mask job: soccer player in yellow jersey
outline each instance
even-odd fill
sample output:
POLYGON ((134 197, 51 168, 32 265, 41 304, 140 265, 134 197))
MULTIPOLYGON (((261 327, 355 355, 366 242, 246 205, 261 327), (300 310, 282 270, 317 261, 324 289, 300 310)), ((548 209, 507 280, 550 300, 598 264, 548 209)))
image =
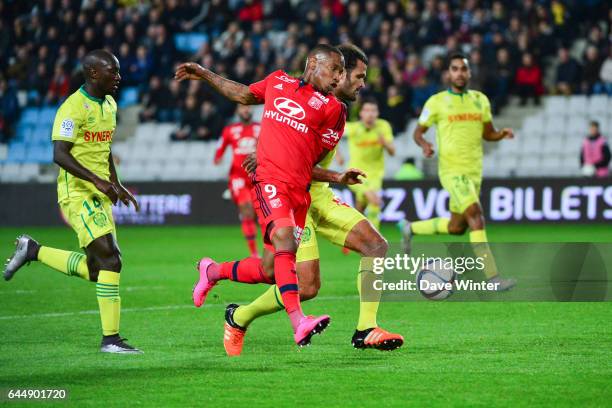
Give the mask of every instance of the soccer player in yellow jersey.
MULTIPOLYGON (((388 249, 387 242, 359 211, 344 203, 333 194, 328 181, 313 181, 310 189, 311 203, 296 258, 296 271, 298 275, 300 297, 302 301, 314 298, 317 294, 321 284, 319 255, 317 239, 320 235, 338 246, 350 248, 362 255, 357 282, 358 290, 361 295, 362 280, 367 283, 373 275, 371 261, 372 257, 384 257, 388 249)), ((229 304, 226 310, 225 319, 224 346, 228 355, 235 356, 241 354, 246 329, 256 318, 283 310, 282 298, 275 284, 254 301, 247 305, 229 304)), ((372 301, 372 296, 368 295, 368 301, 360 301, 359 316, 356 329, 351 340, 353 347, 361 349, 372 348, 383 350, 393 350, 403 345, 403 337, 380 328, 376 320, 379 302, 372 301)), ((354 101, 358 92, 363 88, 368 59, 358 47, 351 45, 338 46, 344 57, 346 75, 333 93, 343 101, 354 101)), ((313 171, 313 180, 322 179, 339 183, 347 183, 348 174, 352 168, 342 174, 327 170, 337 152, 333 149, 318 165, 313 171)), ((272 275, 273 253, 264 252, 263 266, 267 274, 272 275)))
POLYGON ((100 352, 133 354, 142 352, 129 345, 119 335, 120 307, 119 282, 122 265, 111 208, 118 200, 127 205, 131 202, 138 211, 138 203, 129 191, 124 188, 117 177, 110 147, 115 130, 117 105, 111 94, 116 93, 120 82, 119 63, 114 55, 104 50, 94 50, 84 57, 83 66, 86 83, 62 104, 56 114, 52 132, 54 148, 54 161, 60 168, 58 179, 58 200, 62 213, 77 235, 80 247, 84 248, 85 254, 43 246, 27 235, 17 237, 15 252, 5 267, 4 278, 9 281, 20 267, 31 261, 38 261, 69 276, 74 276, 95 283, 103 334, 100 352))
POLYGON ((380 215, 382 204, 381 193, 385 167, 385 151, 391 156, 395 155, 395 150, 391 125, 385 120, 379 118, 379 111, 378 104, 375 99, 364 99, 359 112, 360 121, 346 123, 344 136, 348 138, 350 159, 347 167, 357 168, 365 172, 367 176, 362 183, 348 186, 356 195, 356 209, 364 213, 378 231, 380 224, 380 215))
POLYGON ((412 235, 454 234, 461 235, 470 229, 469 237, 476 255, 485 257, 485 275, 491 283, 499 283, 498 290, 506 290, 515 285, 514 279, 503 279, 499 276, 494 259, 489 249, 485 228, 485 223, 479 197, 482 175, 482 161, 483 153, 482 140, 497 141, 514 138, 513 129, 507 128, 496 130, 492 122, 491 108, 488 98, 481 92, 468 89, 468 83, 471 76, 469 62, 463 54, 452 54, 447 62, 451 87, 432 96, 427 100, 418 121, 418 125, 414 133, 414 140, 422 149, 424 157, 432 157, 434 153, 433 145, 423 137, 431 125, 437 125, 437 140, 440 182, 445 190, 449 192, 451 218, 437 218, 412 222, 403 221, 398 225, 402 231, 404 242, 408 248, 412 235))

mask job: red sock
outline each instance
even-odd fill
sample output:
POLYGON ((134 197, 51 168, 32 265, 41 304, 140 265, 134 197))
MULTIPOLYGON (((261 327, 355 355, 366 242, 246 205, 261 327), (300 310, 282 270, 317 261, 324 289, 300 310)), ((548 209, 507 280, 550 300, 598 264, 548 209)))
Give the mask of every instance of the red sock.
POLYGON ((299 321, 303 316, 299 298, 298 284, 298 280, 296 272, 296 254, 288 251, 276 251, 274 261, 275 280, 281 294, 286 311, 290 317, 295 330, 299 321))
POLYGON ((239 261, 234 261, 217 264, 212 264, 209 268, 207 273, 209 279, 214 281, 221 280, 230 280, 238 282, 253 284, 258 283, 274 283, 273 279, 268 278, 264 272, 261 258, 257 257, 250 257, 239 261))
POLYGON ((251 256, 258 254, 256 241, 257 233, 257 229, 255 221, 252 219, 243 218, 241 221, 242 230, 248 246, 251 256))

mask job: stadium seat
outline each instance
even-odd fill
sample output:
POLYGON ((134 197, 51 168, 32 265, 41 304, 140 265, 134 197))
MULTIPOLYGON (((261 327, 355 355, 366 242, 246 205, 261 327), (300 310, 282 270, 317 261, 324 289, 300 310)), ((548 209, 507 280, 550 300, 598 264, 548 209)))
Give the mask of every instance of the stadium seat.
POLYGON ((36 143, 50 143, 52 135, 52 123, 47 122, 43 123, 41 122, 34 127, 32 137, 32 141, 36 143))
POLYGON ((157 125, 154 123, 143 123, 138 125, 136 129, 132 140, 135 142, 138 141, 146 142, 150 141, 152 135, 155 130, 157 125))
POLYGON ((51 144, 47 145, 40 145, 36 144, 28 147, 27 150, 25 161, 31 163, 42 163, 47 164, 53 162, 53 148, 51 144))
POLYGON ((42 108, 39 111, 39 121, 37 121, 41 124, 47 124, 50 126, 52 126, 55 116, 56 113, 59 106, 50 106, 42 108))
POLYGON ((554 117, 565 116, 568 112, 568 98, 564 96, 551 96, 546 99, 545 108, 546 116, 550 117, 554 117))
POLYGON ((565 138, 563 135, 552 134, 548 134, 544 136, 542 144, 542 150, 545 156, 548 155, 557 155, 563 151, 565 138))
POLYGON ((14 163, 24 162, 26 155, 26 144, 23 142, 13 142, 9 144, 8 149, 7 162, 14 163))
POLYGON ((204 43, 208 42, 208 35, 201 33, 180 33, 174 35, 174 39, 175 47, 180 51, 185 53, 192 54, 198 51, 204 43))
POLYGON ((31 125, 34 125, 38 123, 38 109, 36 108, 26 108, 22 113, 20 121, 20 123, 31 125))
POLYGON ((572 95, 569 100, 568 107, 568 112, 570 116, 579 115, 583 115, 588 112, 588 100, 587 96, 581 95, 572 95))
POLYGON ((588 115, 597 115, 601 114, 608 115, 612 107, 610 101, 611 98, 605 95, 594 95, 590 97, 588 108, 588 115))
POLYGON ((522 133, 529 135, 535 134, 539 134, 543 133, 544 129, 544 125, 545 121, 543 116, 539 115, 527 117, 523 123, 522 128, 522 133))
POLYGON ((581 138, 585 137, 588 133, 588 122, 586 118, 582 116, 571 116, 567 124, 567 130, 566 134, 571 138, 581 138))
POLYGON ((565 117, 559 116, 555 116, 551 117, 548 117, 544 127, 544 133, 547 135, 553 135, 557 136, 565 134, 567 130, 567 123, 565 117))
POLYGON ((538 135, 534 137, 535 136, 526 136, 522 138, 522 141, 520 151, 522 155, 538 154, 541 149, 542 138, 538 135))
POLYGON ((8 146, 5 144, 0 144, 0 163, 5 161, 8 155, 8 146))
POLYGON ((21 165, 17 163, 7 163, 2 166, 0 174, 0 182, 7 183, 16 182, 20 176, 21 165))
POLYGON ((138 103, 139 96, 139 92, 137 87, 127 87, 122 89, 119 100, 118 105, 119 108, 124 108, 135 105, 138 103))

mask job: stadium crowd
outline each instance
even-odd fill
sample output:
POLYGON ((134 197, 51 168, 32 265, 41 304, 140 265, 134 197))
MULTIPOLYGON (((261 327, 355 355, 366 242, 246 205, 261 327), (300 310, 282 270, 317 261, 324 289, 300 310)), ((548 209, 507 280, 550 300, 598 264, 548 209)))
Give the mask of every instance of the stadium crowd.
POLYGON ((388 119, 396 132, 403 130, 409 118, 415 115, 428 97, 445 86, 444 57, 447 53, 462 50, 470 56, 473 74, 472 87, 488 94, 496 111, 504 107, 510 95, 519 95, 523 104, 532 98, 537 105, 542 94, 605 93, 612 95, 612 10, 606 0, 494 0, 407 0, 382 2, 371 0, 155 0, 149 1, 75 0, 0 1, 0 142, 9 140, 21 108, 27 105, 58 104, 82 83, 80 60, 88 50, 104 47, 116 54, 121 64, 122 88, 137 87, 141 106, 140 121, 171 121, 180 123, 183 130, 175 138, 207 140, 218 137, 224 120, 232 115, 234 107, 202 84, 194 81, 180 85, 171 78, 178 61, 193 60, 239 82, 248 83, 261 79, 266 73, 282 68, 295 75, 301 71, 307 50, 318 42, 340 43, 352 42, 363 48, 370 60, 365 93, 379 100, 382 117, 388 119), (177 46, 177 36, 197 34, 202 40, 197 49, 189 51, 177 46))

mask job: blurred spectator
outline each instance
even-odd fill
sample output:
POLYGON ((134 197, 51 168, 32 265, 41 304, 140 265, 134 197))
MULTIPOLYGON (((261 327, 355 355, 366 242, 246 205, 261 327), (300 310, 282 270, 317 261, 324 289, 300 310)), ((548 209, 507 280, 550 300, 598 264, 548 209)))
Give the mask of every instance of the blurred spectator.
POLYGON ((599 94, 600 93, 606 93, 610 96, 612 96, 612 46, 610 46, 611 51, 608 55, 607 59, 603 63, 601 67, 600 74, 600 82, 596 83, 594 87, 594 92, 599 94))
POLYGON ((488 86, 489 90, 489 97, 492 103, 494 114, 499 113, 500 109, 504 107, 508 102, 508 98, 512 85, 513 80, 515 76, 514 67, 510 59, 510 54, 506 48, 498 49, 496 62, 493 69, 494 75, 491 75, 488 86))
POLYGON ((558 58, 559 62, 557 67, 555 84, 556 92, 566 95, 570 95, 576 86, 580 83, 581 75, 581 68, 578 62, 572 57, 571 57, 567 48, 560 48, 558 52, 558 58))
POLYGON ((518 93, 520 97, 520 102, 522 106, 526 105, 528 98, 533 98, 535 104, 540 105, 540 97, 543 92, 542 75, 541 69, 533 60, 533 56, 528 53, 522 55, 522 65, 517 69, 515 81, 518 93))
POLYGON ((19 108, 15 90, 11 87, 9 87, 6 80, 0 78, 0 143, 6 143, 11 138, 14 132, 14 123, 18 120, 19 108))
POLYGON ((378 34, 380 26, 383 21, 383 14, 378 9, 378 2, 374 0, 367 0, 365 4, 365 9, 358 19, 355 29, 355 33, 360 37, 376 37, 378 34))
POLYGON ((54 74, 49 85, 46 99, 47 103, 52 104, 58 104, 64 101, 68 96, 70 92, 70 81, 69 77, 66 73, 64 67, 60 65, 57 65, 54 70, 54 74))
POLYGON ((185 108, 183 111, 179 129, 171 135, 171 139, 177 141, 183 141, 191 139, 196 139, 196 130, 200 124, 200 110, 197 105, 197 101, 195 96, 191 95, 186 98, 185 108))
POLYGON ((600 59, 597 48, 594 46, 588 46, 585 53, 585 59, 582 71, 582 75, 581 88, 583 93, 590 94, 593 92, 595 84, 599 83, 600 72, 603 61, 600 59))
POLYGON ((381 116, 386 118, 390 123, 392 127, 394 135, 397 135, 404 131, 406 127, 408 118, 410 117, 410 103, 409 105, 410 98, 406 98, 406 96, 401 93, 397 85, 389 85, 387 89, 386 97, 381 105, 381 116))
MULTIPOLYGON (((180 111, 178 108, 178 95, 171 91, 164 85, 159 77, 153 76, 150 81, 149 87, 149 91, 142 102, 145 107, 139 116, 141 122, 149 121, 168 122, 178 122, 180 117, 180 111)), ((176 83, 178 89, 178 82, 172 81, 176 83)))
POLYGON ((601 134, 599 128, 599 123, 596 121, 591 121, 589 129, 589 133, 583 142, 580 157, 580 162, 583 174, 586 176, 605 177, 609 176, 609 166, 611 159, 611 154, 609 146, 605 138, 601 134))
POLYGON ((203 141, 216 140, 221 133, 223 125, 222 118, 218 115, 215 107, 212 102, 207 100, 202 104, 200 112, 200 122, 196 129, 195 140, 203 141))
MULTIPOLYGON (((124 86, 137 86, 141 92, 140 100, 149 102, 148 90, 151 77, 170 79, 177 61, 195 60, 234 80, 250 84, 279 67, 300 76, 305 51, 321 40, 331 43, 352 42, 361 46, 371 60, 366 92, 381 100, 396 100, 395 90, 417 114, 424 97, 444 86, 445 71, 439 55, 446 52, 461 51, 472 54, 473 86, 490 94, 494 109, 502 108, 513 92, 537 96, 543 92, 543 72, 551 71, 551 58, 561 44, 567 48, 560 52, 559 77, 553 75, 548 86, 554 91, 611 93, 610 31, 612 12, 601 0, 580 1, 426 0, 413 1, 337 0, 304 1, 296 0, 236 0, 100 1, 44 0, 39 2, 11 1, 1 3, 0 36, 0 77, 6 79, 16 93, 28 96, 19 98, 20 103, 39 104, 44 102, 56 64, 62 66, 69 81, 69 89, 76 89, 83 81, 79 60, 92 48, 107 47, 119 57, 124 86), (516 72, 517 86, 512 87, 509 79, 525 53, 529 53, 535 67, 522 67, 520 75, 516 72), (566 49, 579 49, 576 39, 586 39, 586 52, 579 61, 570 59, 566 49), (192 42, 191 34, 204 35, 205 43, 192 42), (415 69, 414 58, 407 64, 408 54, 419 59, 415 69)), ((230 116, 234 106, 209 90, 197 92, 197 106, 204 100, 212 100, 220 117, 230 116)), ((54 99, 61 98, 66 81, 54 82, 54 99)), ((183 99, 173 97, 178 108, 183 104, 183 99)), ((382 113, 393 115, 394 108, 382 113)))

